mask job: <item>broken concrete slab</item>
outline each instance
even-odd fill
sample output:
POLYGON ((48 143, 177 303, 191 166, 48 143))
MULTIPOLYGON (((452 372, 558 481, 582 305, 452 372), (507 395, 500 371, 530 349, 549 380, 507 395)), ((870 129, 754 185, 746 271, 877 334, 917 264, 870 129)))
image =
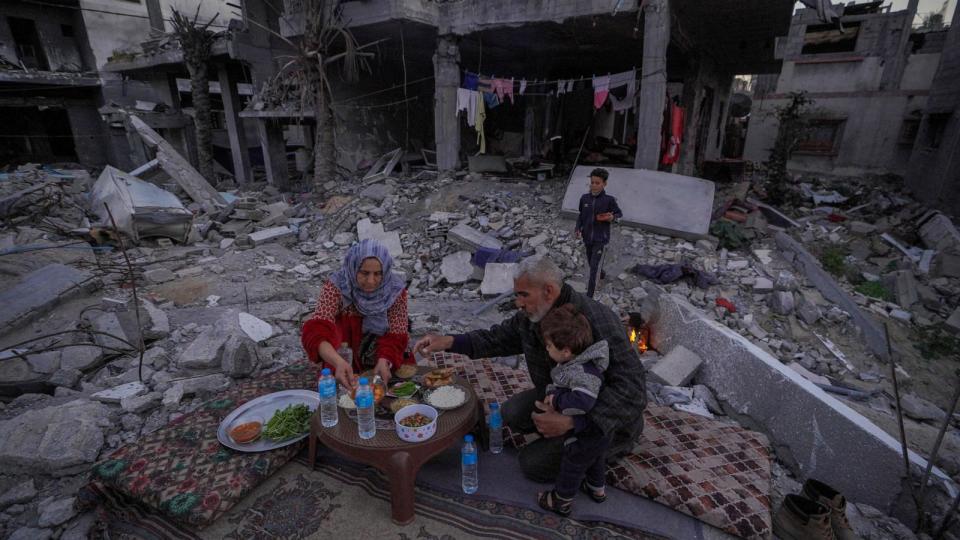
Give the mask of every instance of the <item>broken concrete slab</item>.
POLYGON ((9 489, 0 496, 0 510, 3 510, 12 505, 17 504, 25 503, 30 501, 37 496, 38 493, 35 487, 35 483, 33 477, 14 486, 9 489))
POLYGON ((776 313, 782 315, 788 315, 794 311, 795 305, 793 293, 788 291, 775 291, 768 296, 768 306, 776 313))
POLYGON ((50 351, 38 354, 31 354, 27 356, 27 361, 32 371, 41 374, 50 374, 56 372, 60 367, 60 351, 50 351))
POLYGON ((497 295, 513 291, 514 277, 518 263, 489 263, 485 266, 484 273, 484 277, 480 287, 482 295, 497 295))
POLYGON ((472 277, 474 268, 471 262, 471 253, 467 251, 458 251, 458 252, 445 256, 441 263, 441 272, 445 280, 451 284, 459 284, 464 283, 472 277))
POLYGON ((228 332, 223 331, 214 325, 204 331, 192 341, 190 345, 181 353, 178 359, 178 367, 185 369, 208 369, 220 366, 220 354, 229 336, 228 332))
POLYGON ((806 323, 812 325, 822 317, 822 312, 817 304, 809 300, 806 295, 802 295, 796 306, 797 315, 806 323))
POLYGON ((376 240, 386 247, 391 256, 395 258, 399 257, 404 254, 400 238, 399 231, 385 231, 382 223, 373 223, 368 217, 357 221, 357 238, 361 241, 369 239, 376 240))
POLYGON ((900 400, 904 415, 919 421, 932 421, 941 422, 946 416, 946 412, 930 402, 912 394, 906 393, 901 396, 900 400))
POLYGON ((918 285, 912 271, 908 270, 900 270, 889 274, 885 276, 883 282, 887 289, 893 292, 894 300, 902 307, 908 309, 920 300, 917 285, 918 285))
POLYGON ((955 333, 960 333, 960 307, 957 307, 951 315, 947 320, 945 324, 948 329, 955 333))
POLYGON ((19 383, 23 383, 41 378, 39 374, 33 372, 28 362, 18 357, 11 357, 0 360, 0 384, 5 385, 15 385, 19 383))
POLYGON ((5 434, 0 439, 0 472, 8 474, 44 474, 56 476, 75 474, 87 470, 97 458, 104 443, 104 438, 101 426, 109 423, 109 409, 104 404, 83 400, 76 400, 60 406, 29 410, 9 420, 0 422, 0 433, 5 434))
POLYGON ((235 378, 240 378, 249 376, 255 369, 258 363, 258 358, 256 348, 256 343, 245 335, 240 335, 234 334, 229 337, 223 348, 221 356, 221 369, 225 374, 235 378))
POLYGON ((295 235, 295 231, 286 226, 279 226, 250 233, 248 237, 254 246, 260 245, 295 235))
POLYGON ((650 379, 657 383, 669 386, 681 387, 685 386, 693 379, 703 362, 702 358, 682 345, 677 345, 670 350, 649 372, 650 379))
POLYGON ((861 311, 855 302, 821 267, 819 261, 802 246, 787 234, 780 232, 775 237, 778 247, 787 254, 787 259, 792 261, 806 276, 813 285, 822 293, 825 298, 838 306, 849 314, 852 320, 862 331, 863 336, 869 349, 881 359, 888 360, 885 332, 876 322, 861 311))
MULTIPOLYGON (((693 177, 643 169, 620 168, 607 168, 611 176, 605 191, 618 199, 618 203, 624 214, 622 223, 639 226, 663 234, 696 239, 708 233, 712 213, 715 187, 713 182, 693 177)), ((562 203, 562 212, 569 215, 578 215, 580 197, 588 191, 588 179, 592 166, 577 166, 572 173, 562 203)))
POLYGON ((60 369, 73 369, 81 371, 89 371, 98 367, 102 364, 105 358, 101 347, 92 345, 76 345, 65 348, 61 350, 60 369))
MULTIPOLYGON (((778 455, 799 477, 831 478, 831 485, 851 500, 857 500, 881 508, 894 508, 899 515, 905 516, 914 509, 909 490, 905 490, 899 475, 877 475, 879 470, 903 470, 903 459, 898 441, 838 400, 828 394, 734 331, 706 317, 704 313, 679 296, 667 294, 657 287, 650 287, 648 301, 656 304, 650 322, 657 347, 667 349, 682 345, 705 359, 696 379, 711 389, 728 413, 767 434, 778 451, 778 455)), ((911 451, 909 457, 914 474, 921 475, 927 461, 911 451)), ((931 480, 942 490, 949 482, 948 476, 935 466, 931 480)))
POLYGON ((181 155, 161 136, 137 116, 129 116, 130 124, 140 135, 147 145, 156 150, 156 156, 162 169, 181 186, 194 201, 203 205, 208 205, 211 209, 228 206, 226 201, 212 185, 181 155))
POLYGON ((54 501, 47 504, 41 504, 41 512, 38 521, 39 527, 56 527, 65 523, 78 513, 75 507, 77 497, 70 497, 54 501))
POLYGON ((121 351, 128 351, 134 349, 137 341, 136 337, 131 338, 127 334, 120 319, 116 313, 107 312, 99 315, 92 322, 93 329, 99 332, 93 336, 96 343, 101 347, 105 348, 107 352, 115 354, 121 351))
POLYGON ((273 329, 270 324, 246 312, 240 312, 238 315, 238 323, 241 329, 249 338, 258 343, 270 338, 273 334, 273 329))
POLYGON ((161 267, 148 270, 144 272, 144 276, 147 281, 153 284, 159 284, 174 280, 177 276, 168 268, 161 267))
POLYGON ((142 395, 129 396, 121 399, 120 404, 123 410, 128 413, 141 414, 157 407, 161 404, 163 395, 157 391, 142 395))
POLYGON ((503 248, 503 244, 498 240, 489 235, 483 233, 465 224, 459 224, 447 231, 447 239, 472 252, 476 252, 481 247, 499 250, 503 248))
POLYGON ((104 403, 113 404, 119 404, 124 399, 142 395, 148 392, 147 386, 140 382, 129 382, 115 387, 92 394, 91 399, 104 403))
POLYGON ((173 385, 163 393, 162 404, 165 407, 174 407, 178 405, 183 398, 185 393, 183 384, 178 383, 173 385))
POLYGON ((169 320, 165 312, 157 307, 150 301, 143 299, 141 301, 143 309, 145 313, 145 317, 141 317, 141 322, 143 325, 143 338, 146 340, 156 340, 166 338, 170 333, 170 327, 169 320))
POLYGON ((100 286, 100 281, 90 273, 60 264, 51 264, 25 275, 17 284, 0 293, 0 305, 5 306, 0 312, 0 333, 5 332, 35 319, 68 299, 85 291, 90 291, 100 286))
POLYGON ((183 389, 184 395, 204 395, 218 392, 230 386, 230 379, 222 374, 213 374, 209 375, 185 379, 179 382, 183 389))
POLYGON ((918 233, 926 247, 933 250, 943 251, 953 249, 960 249, 960 233, 949 217, 942 213, 937 211, 931 211, 920 218, 918 233))
POLYGON ((50 376, 48 383, 56 387, 69 388, 74 388, 80 380, 83 375, 81 371, 74 369, 64 369, 62 368, 50 376))

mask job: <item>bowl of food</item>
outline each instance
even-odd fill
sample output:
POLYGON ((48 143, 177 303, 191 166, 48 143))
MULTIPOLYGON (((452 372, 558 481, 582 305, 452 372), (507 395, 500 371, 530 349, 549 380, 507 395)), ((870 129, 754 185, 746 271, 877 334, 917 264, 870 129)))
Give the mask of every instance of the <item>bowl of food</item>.
POLYGON ((407 405, 395 413, 394 420, 398 437, 406 442, 421 442, 430 439, 436 431, 438 412, 434 407, 422 404, 407 405))
POLYGON ((247 415, 237 418, 233 423, 228 430, 228 434, 233 441, 239 444, 249 444, 254 442, 260 438, 263 430, 264 418, 258 415, 247 415))
POLYGON ((417 369, 415 365, 409 364, 402 364, 394 373, 395 376, 402 379, 408 379, 412 377, 417 374, 417 369))
POLYGON ((423 377, 423 384, 429 388, 435 388, 453 383, 454 371, 452 368, 439 368, 431 371, 423 377))
POLYGON ((406 381, 393 385, 387 393, 388 396, 399 398, 409 398, 415 395, 419 391, 419 387, 414 381, 406 381))

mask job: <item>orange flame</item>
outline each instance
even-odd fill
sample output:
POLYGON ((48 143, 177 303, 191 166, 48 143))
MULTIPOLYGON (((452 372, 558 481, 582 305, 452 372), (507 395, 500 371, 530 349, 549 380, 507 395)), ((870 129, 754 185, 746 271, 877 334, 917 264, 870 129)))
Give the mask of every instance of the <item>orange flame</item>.
POLYGON ((649 348, 648 341, 649 333, 646 329, 638 333, 635 329, 631 328, 629 337, 631 343, 636 343, 638 351, 642 354, 646 352, 649 348))

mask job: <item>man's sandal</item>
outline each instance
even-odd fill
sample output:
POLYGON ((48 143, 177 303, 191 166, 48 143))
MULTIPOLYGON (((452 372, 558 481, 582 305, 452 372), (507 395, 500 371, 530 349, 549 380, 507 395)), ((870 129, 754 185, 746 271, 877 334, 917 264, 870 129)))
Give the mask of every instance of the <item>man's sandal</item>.
POLYGON ((600 490, 598 490, 593 487, 584 479, 580 485, 580 490, 584 493, 588 495, 593 501, 597 503, 601 503, 605 501, 607 497, 605 493, 600 490))
POLYGON ((538 499, 539 506, 545 510, 551 511, 561 516, 566 517, 571 513, 573 500, 572 498, 568 499, 559 496, 554 489, 546 492, 539 492, 538 499))

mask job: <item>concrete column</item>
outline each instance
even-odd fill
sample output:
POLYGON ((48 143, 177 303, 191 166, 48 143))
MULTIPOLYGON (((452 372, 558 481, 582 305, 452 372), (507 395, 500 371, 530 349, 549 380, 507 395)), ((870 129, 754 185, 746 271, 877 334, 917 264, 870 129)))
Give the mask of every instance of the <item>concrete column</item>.
POLYGON ((666 92, 667 68, 666 53, 670 38, 670 13, 669 0, 649 0, 644 7, 644 21, 640 94, 640 101, 637 112, 638 116, 637 148, 634 167, 656 170, 659 162, 662 123, 666 92))
POLYGON ((448 171, 457 168, 459 164, 460 138, 460 123, 457 113, 457 89, 460 81, 459 58, 459 50, 456 36, 452 35, 439 36, 436 52, 433 57, 435 76, 435 109, 434 113, 437 167, 439 171, 448 171))
POLYGON ((258 136, 263 155, 268 183, 282 190, 287 188, 288 182, 288 173, 285 146, 282 127, 276 122, 260 117, 257 121, 257 128, 258 136))
POLYGON ((231 150, 235 179, 240 186, 251 181, 250 170, 249 154, 243 121, 239 116, 239 99, 236 82, 230 75, 226 65, 220 65, 218 72, 227 130, 231 150))

